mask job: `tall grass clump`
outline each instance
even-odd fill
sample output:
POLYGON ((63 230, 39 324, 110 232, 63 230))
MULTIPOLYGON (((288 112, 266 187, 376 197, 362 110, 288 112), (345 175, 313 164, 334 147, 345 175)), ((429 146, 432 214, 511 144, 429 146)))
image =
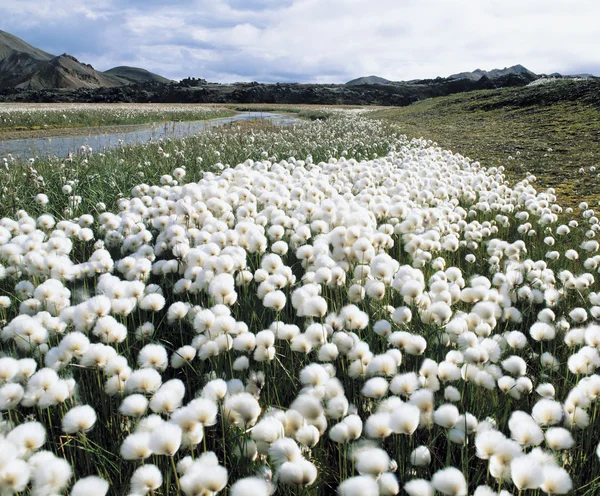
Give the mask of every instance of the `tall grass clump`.
POLYGON ((536 191, 533 176, 508 185, 502 168, 488 168, 423 140, 408 141, 396 128, 366 119, 358 112, 338 112, 325 119, 290 128, 241 132, 234 127, 182 140, 30 164, 8 160, 4 185, 23 195, 4 208, 0 228, 0 332, 3 354, 0 360, 0 483, 4 492, 30 494, 198 494, 266 495, 270 494, 421 495, 596 494, 600 488, 598 399, 600 354, 600 299, 595 278, 599 265, 598 220, 593 209, 582 203, 577 213, 559 206, 552 191, 536 191))

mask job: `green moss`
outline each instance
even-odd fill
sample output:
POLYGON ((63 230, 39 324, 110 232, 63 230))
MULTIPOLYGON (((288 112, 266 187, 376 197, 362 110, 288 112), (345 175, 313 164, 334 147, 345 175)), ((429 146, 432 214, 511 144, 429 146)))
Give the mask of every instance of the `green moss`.
POLYGON ((537 87, 480 91, 426 100, 407 107, 387 109, 374 112, 371 116, 396 123, 410 137, 431 139, 440 145, 479 161, 487 167, 504 165, 509 179, 520 180, 529 172, 538 178, 538 188, 554 187, 561 203, 575 205, 582 201, 597 203, 600 198, 598 171, 590 171, 591 166, 600 167, 600 106, 592 93, 598 94, 597 83, 580 88, 581 82, 559 82, 537 87), (580 173, 582 167, 586 172, 580 173))

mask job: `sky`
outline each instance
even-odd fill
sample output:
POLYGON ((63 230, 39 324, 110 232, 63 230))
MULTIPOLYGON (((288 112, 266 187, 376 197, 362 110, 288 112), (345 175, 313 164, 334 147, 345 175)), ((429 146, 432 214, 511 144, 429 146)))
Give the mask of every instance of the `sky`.
POLYGON ((600 0, 1 0, 0 5, 0 29, 15 35, 37 47, 54 54, 68 53, 100 70, 122 65, 141 67, 175 80, 187 77, 203 78, 213 82, 234 82, 239 81, 341 83, 360 76, 377 75, 392 80, 431 78, 479 68, 487 70, 521 64, 536 73, 590 73, 600 76, 600 0))

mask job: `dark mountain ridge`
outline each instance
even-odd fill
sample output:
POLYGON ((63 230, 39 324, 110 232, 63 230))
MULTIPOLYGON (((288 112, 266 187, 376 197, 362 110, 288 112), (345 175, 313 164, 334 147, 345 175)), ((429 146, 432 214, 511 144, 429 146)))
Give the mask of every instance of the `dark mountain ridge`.
POLYGON ((445 79, 425 80, 419 82, 389 85, 369 84, 346 85, 342 84, 272 84, 248 83, 222 84, 208 83, 202 80, 194 80, 192 85, 188 79, 177 83, 162 84, 155 82, 150 82, 118 87, 41 90, 10 89, 0 90, 0 101, 76 102, 201 103, 271 103, 306 104, 383 105, 404 106, 423 99, 475 90, 522 86, 526 85, 532 80, 524 75, 509 75, 494 79, 482 78, 478 81, 445 79))
POLYGON ((114 68, 103 73, 94 69, 91 65, 80 62, 73 56, 66 54, 55 56, 30 45, 16 36, 0 30, 0 89, 64 89, 114 87, 148 81, 170 82, 166 79, 143 69, 123 66, 114 68))

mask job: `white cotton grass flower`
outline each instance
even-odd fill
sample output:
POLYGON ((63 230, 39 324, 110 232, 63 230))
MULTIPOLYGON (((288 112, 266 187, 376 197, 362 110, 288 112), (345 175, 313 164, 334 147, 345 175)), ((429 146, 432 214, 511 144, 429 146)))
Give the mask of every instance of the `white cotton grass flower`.
POLYGON ((321 401, 316 397, 311 394, 301 394, 290 404, 290 409, 298 411, 304 418, 311 421, 316 419, 323 415, 324 411, 321 401))
POLYGON ((537 322, 530 328, 529 332, 532 338, 536 341, 548 341, 554 339, 556 335, 556 332, 554 327, 548 323, 542 322, 537 322))
POLYGON ((150 432, 134 432, 126 437, 120 447, 120 455, 125 460, 143 460, 152 455, 152 451, 150 447, 150 432))
POLYGON ((139 417, 143 416, 146 412, 148 407, 148 399, 144 396, 140 394, 133 394, 126 397, 122 402, 119 408, 119 413, 125 416, 132 417, 139 417))
POLYGON ((275 290, 277 291, 272 291, 266 295, 263 300, 263 305, 267 308, 269 308, 277 312, 281 311, 285 307, 286 303, 286 297, 284 293, 279 290, 275 290))
POLYGON ((168 388, 166 382, 152 397, 149 403, 149 407, 154 413, 163 414, 171 414, 181 406, 183 397, 183 394, 173 389, 168 388))
POLYGON ((391 414, 387 412, 383 412, 370 415, 365 422, 365 432, 367 437, 373 439, 383 439, 391 435, 393 431, 390 427, 390 418, 391 414))
POLYGON ((0 411, 10 410, 17 407, 21 401, 25 393, 24 388, 20 384, 16 383, 9 383, 4 386, 0 388, 0 411))
POLYGON ((255 441, 266 444, 271 444, 278 439, 284 436, 285 430, 282 422, 275 417, 271 416, 272 417, 265 417, 258 422, 253 428, 251 432, 251 436, 255 441))
POLYGON ((500 432, 494 429, 490 429, 488 430, 480 431, 475 438, 476 454, 478 458, 486 460, 495 455, 499 447, 507 438, 500 432))
POLYGON ((135 470, 131 478, 130 483, 131 493, 142 496, 152 492, 159 488, 163 482, 163 478, 159 468, 156 465, 148 464, 139 467, 135 470))
POLYGON ((511 415, 508 423, 511 434, 511 438, 517 442, 522 446, 536 446, 542 443, 544 439, 544 433, 531 416, 524 412, 516 410, 511 415))
POLYGON ((285 463, 295 463, 302 459, 302 452, 294 440, 290 438, 284 437, 272 443, 268 450, 269 457, 276 467, 284 464, 285 463))
POLYGON ((508 491, 504 490, 498 491, 492 489, 488 486, 478 486, 473 494, 473 496, 511 496, 511 495, 508 491))
POLYGON ((461 471, 453 467, 449 467, 438 471, 434 474, 431 481, 434 488, 443 494, 450 496, 467 496, 467 485, 464 476, 461 471))
POLYGON ((510 374, 514 376, 522 376, 526 374, 527 369, 527 365, 525 361, 520 356, 514 355, 502 361, 502 367, 510 374))
POLYGON ((73 434, 79 432, 86 432, 93 428, 94 424, 96 423, 97 417, 96 413, 92 407, 88 405, 74 407, 65 414, 62 421, 62 431, 68 434, 73 434))
POLYGON ((447 386, 444 390, 444 398, 445 400, 450 402, 455 403, 460 401, 462 396, 459 390, 453 386, 447 386))
MULTIPOLYGON (((45 456, 43 462, 35 465, 32 473, 33 493, 48 494, 54 494, 61 493, 73 475, 71 466, 67 461, 51 454, 45 456)), ((32 463, 31 457, 29 462, 32 463)))
POLYGON ((393 496, 397 495, 400 491, 400 486, 397 478, 395 474, 390 472, 382 473, 378 480, 377 480, 379 488, 380 496, 393 496))
POLYGON ((182 491, 187 495, 207 493, 212 494, 219 492, 226 486, 228 478, 228 473, 226 468, 219 465, 218 460, 213 452, 207 452, 200 456, 197 460, 193 462, 180 481, 182 491))
POLYGON ((569 316, 572 321, 576 324, 578 324, 582 323, 586 321, 588 317, 587 312, 584 308, 579 307, 573 309, 569 312, 569 316))
POLYGON ((24 452, 29 455, 42 446, 46 441, 46 429, 40 422, 26 422, 15 427, 7 434, 6 439, 24 452))
POLYGON ((431 454, 428 448, 422 445, 423 446, 419 446, 412 451, 410 455, 410 463, 414 466, 420 467, 429 465, 431 462, 431 454))
POLYGON ((548 429, 545 433, 545 438, 547 447, 555 451, 568 449, 572 448, 576 444, 569 430, 561 427, 553 427, 548 429))
POLYGON ((88 476, 77 481, 74 485, 71 490, 70 496, 105 496, 109 489, 109 483, 103 479, 97 476, 88 476))
POLYGON ((171 368, 177 369, 182 367, 187 364, 191 363, 194 359, 196 357, 197 351, 193 346, 188 345, 184 345, 176 350, 171 356, 170 362, 171 368))
POLYGON ((345 480, 338 486, 337 493, 341 496, 379 496, 379 486, 374 478, 367 476, 355 476, 345 480))
POLYGON ((538 489, 544 481, 543 468, 532 456, 521 456, 513 459, 510 464, 511 476, 513 482, 520 491, 530 489, 538 489))
POLYGON ((546 494, 567 494, 573 489, 573 483, 569 474, 564 468, 551 465, 543 466, 543 481, 540 487, 546 494))
POLYGON ((249 427, 254 425, 261 412, 261 408, 257 400, 251 394, 243 392, 229 397, 224 401, 224 415, 227 420, 240 427, 249 427))
POLYGON ((245 477, 247 478, 240 479, 233 484, 229 490, 229 494, 232 496, 270 496, 271 492, 271 487, 267 481, 258 477, 245 477))
POLYGON ((433 413, 433 418, 434 422, 442 427, 449 429, 453 428, 459 420, 459 412, 456 406, 449 404, 445 404, 437 408, 433 413))
POLYGON ((202 390, 201 394, 202 398, 209 399, 214 401, 218 401, 224 399, 228 391, 227 384, 223 379, 215 379, 210 381, 206 384, 202 390))
POLYGON ((151 432, 149 443, 149 447, 153 454, 161 455, 172 456, 178 451, 182 441, 182 430, 180 426, 173 423, 163 423, 151 432))
POLYGON ((296 431, 295 436, 296 441, 301 444, 307 447, 311 448, 317 445, 319 441, 320 437, 320 432, 315 426, 311 425, 305 425, 296 431))
POLYGON ((382 474, 388 470, 390 461, 389 455, 383 450, 379 448, 372 448, 359 449, 353 453, 354 458, 355 468, 360 475, 369 475, 377 479, 382 474))
POLYGON ((540 426, 546 426, 558 424, 563 419, 563 410, 562 406, 559 402, 548 399, 541 399, 533 406, 531 415, 540 426))
POLYGON ((408 373, 396 375, 392 380, 390 384, 390 391, 394 394, 404 396, 409 396, 415 391, 419 388, 419 383, 417 375, 413 372, 408 373))
POLYGON ((167 369, 168 363, 168 357, 166 349, 162 345, 154 344, 147 344, 140 350, 137 361, 140 368, 153 368, 161 372, 167 369))
POLYGON ((25 490, 30 480, 32 471, 30 465, 25 460, 18 458, 13 458, 13 459, 3 464, 2 469, 2 485, 7 494, 19 493, 25 490))
POLYGON ((132 372, 125 384, 125 390, 130 393, 134 393, 138 392, 142 394, 150 394, 155 392, 162 384, 162 379, 160 373, 156 370, 152 368, 144 368, 132 372))
POLYGON ((389 419, 389 425, 392 431, 397 434, 403 434, 411 436, 415 432, 419 425, 420 417, 421 412, 417 406, 404 403, 397 406, 391 413, 389 419))
POLYGON ((554 386, 550 383, 542 383, 537 386, 536 391, 541 397, 545 398, 550 399, 554 398, 555 394, 555 390, 554 386))
POLYGON ((346 443, 350 440, 350 436, 348 427, 345 423, 341 422, 334 425, 330 428, 328 435, 331 440, 336 443, 342 444, 346 443))
POLYGON ((11 357, 2 357, 0 360, 0 382, 9 382, 18 374, 19 370, 19 361, 11 357))
POLYGON ((414 479, 404 484, 403 488, 406 493, 410 496, 434 496, 434 488, 432 484, 428 481, 424 479, 414 479))
POLYGON ((350 414, 343 419, 343 424, 347 426, 348 430, 349 440, 357 440, 361 435, 363 427, 363 423, 361 418, 355 414, 350 414))
POLYGON ((380 398, 384 396, 387 392, 389 385, 385 379, 381 377, 375 377, 368 380, 364 385, 361 391, 362 395, 369 398, 380 398))
POLYGON ((165 297, 158 293, 151 293, 143 297, 139 304, 139 308, 146 311, 157 312, 161 310, 165 305, 165 297))

